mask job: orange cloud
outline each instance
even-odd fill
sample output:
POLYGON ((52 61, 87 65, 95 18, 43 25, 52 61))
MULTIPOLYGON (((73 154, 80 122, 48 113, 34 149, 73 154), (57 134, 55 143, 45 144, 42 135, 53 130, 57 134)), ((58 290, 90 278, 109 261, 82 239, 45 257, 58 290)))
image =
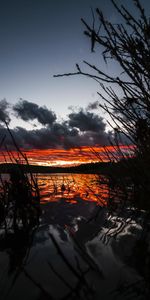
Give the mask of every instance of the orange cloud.
MULTIPOLYGON (((29 163, 35 165, 56 166, 60 166, 77 165, 82 163, 86 163, 104 161, 114 160, 117 158, 121 158, 124 156, 133 156, 135 149, 134 145, 122 145, 118 148, 117 146, 112 146, 102 147, 98 146, 92 147, 86 146, 78 148, 79 147, 68 149, 69 150, 61 149, 47 149, 43 150, 36 149, 25 151, 21 149, 23 153, 27 156, 29 163)), ((16 151, 12 151, 9 153, 5 151, 0 151, 0 163, 9 162, 14 162, 16 161, 23 162, 22 158, 16 151)))

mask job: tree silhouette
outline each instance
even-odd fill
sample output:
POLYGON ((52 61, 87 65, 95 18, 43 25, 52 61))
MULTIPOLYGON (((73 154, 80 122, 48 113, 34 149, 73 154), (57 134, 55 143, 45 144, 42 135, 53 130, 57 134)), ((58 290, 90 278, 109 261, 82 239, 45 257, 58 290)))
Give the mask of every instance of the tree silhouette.
POLYGON ((122 24, 114 24, 106 19, 101 11, 97 8, 92 14, 93 21, 91 27, 83 18, 81 20, 85 27, 84 34, 90 39, 91 47, 91 52, 97 51, 99 45, 102 50, 101 53, 106 64, 108 64, 113 61, 120 65, 121 71, 119 75, 116 67, 116 74, 110 74, 105 72, 98 67, 98 63, 94 65, 86 61, 82 61, 86 66, 85 71, 77 64, 77 72, 56 75, 54 77, 76 75, 82 75, 87 76, 95 80, 99 83, 101 89, 98 93, 102 101, 98 105, 107 112, 111 118, 110 126, 114 129, 116 140, 119 140, 119 135, 123 133, 130 141, 134 145, 136 150, 135 154, 138 159, 138 172, 140 176, 136 176, 137 185, 142 185, 144 189, 148 189, 150 182, 149 168, 150 164, 150 20, 146 15, 143 8, 138 0, 132 0, 135 7, 135 14, 131 13, 124 5, 119 6, 116 0, 111 0, 112 3, 122 20, 122 24), (89 72, 87 70, 88 66, 89 72))

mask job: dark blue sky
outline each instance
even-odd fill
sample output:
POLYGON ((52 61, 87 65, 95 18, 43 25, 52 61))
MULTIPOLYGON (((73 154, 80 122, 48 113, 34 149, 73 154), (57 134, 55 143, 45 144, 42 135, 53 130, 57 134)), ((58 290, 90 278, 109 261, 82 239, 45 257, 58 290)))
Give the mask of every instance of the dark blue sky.
MULTIPOLYGON (((103 10, 108 19, 114 22, 118 21, 116 13, 109 0, 101 1, 103 0, 0 0, 0 39, 1 43, 0 50, 0 99, 5 98, 12 104, 17 102, 19 97, 41 105, 45 105, 56 112, 56 114, 63 119, 68 112, 68 105, 86 107, 88 103, 98 99, 96 92, 98 88, 97 84, 91 80, 79 77, 61 78, 53 78, 53 74, 62 73, 75 70, 74 66, 76 62, 81 63, 83 59, 98 63, 103 67, 101 56, 97 54, 91 54, 89 41, 83 34, 84 28, 80 21, 81 17, 85 18, 89 23, 92 18, 90 7, 98 7, 103 10)), ((150 11, 150 1, 142 0, 141 2, 145 7, 147 12, 150 11)), ((131 6, 131 0, 126 0, 127 7, 131 6)))

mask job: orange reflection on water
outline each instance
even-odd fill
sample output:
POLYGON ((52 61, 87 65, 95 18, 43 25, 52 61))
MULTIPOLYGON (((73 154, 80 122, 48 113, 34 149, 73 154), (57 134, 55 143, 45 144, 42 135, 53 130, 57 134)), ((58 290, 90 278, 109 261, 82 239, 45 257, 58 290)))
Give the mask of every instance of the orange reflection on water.
POLYGON ((41 202, 50 202, 54 201, 56 202, 62 200, 62 199, 73 204, 78 202, 82 200, 87 201, 93 201, 100 205, 106 205, 108 197, 108 188, 107 183, 103 176, 92 174, 38 174, 37 177, 39 187, 41 196, 41 202))

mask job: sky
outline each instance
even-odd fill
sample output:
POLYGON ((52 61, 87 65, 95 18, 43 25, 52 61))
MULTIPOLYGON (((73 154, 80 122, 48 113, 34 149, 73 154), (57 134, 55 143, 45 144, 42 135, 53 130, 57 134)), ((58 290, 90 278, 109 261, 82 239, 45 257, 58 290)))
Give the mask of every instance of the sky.
MULTIPOLYGON (((55 74, 75 71, 75 64, 78 63, 82 65, 83 60, 98 64, 104 71, 114 72, 115 66, 111 65, 111 71, 104 63, 99 50, 95 53, 91 53, 90 48, 90 42, 83 33, 85 28, 81 22, 81 18, 84 18, 88 23, 92 23, 91 8, 99 7, 109 21, 116 23, 120 21, 113 6, 109 0, 104 1, 100 0, 1 0, 0 2, 0 38, 1 42, 0 53, 0 100, 5 98, 9 105, 7 105, 3 100, 0 107, 4 112, 6 108, 11 111, 10 115, 11 121, 10 125, 17 137, 19 142, 23 147, 31 149, 52 148, 58 148, 69 149, 70 147, 92 145, 107 144, 106 138, 110 137, 112 133, 107 133, 108 130, 104 120, 105 116, 100 109, 93 112, 88 112, 89 104, 99 100, 97 93, 99 87, 96 82, 79 76, 54 78, 55 74), (62 130, 68 138, 63 141, 63 134, 61 140, 61 131, 62 130), (28 142, 32 137, 33 143, 28 142), (81 132, 80 137, 76 131, 81 132), (45 120, 41 120, 44 114, 45 120), (70 127, 68 130, 68 123, 70 127)), ((141 0, 141 2, 146 9, 146 12, 150 11, 150 5, 149 1, 141 0)), ((129 9, 134 10, 130 0, 124 1, 129 9)), ((4 131, 2 127, 1 136, 4 131)), ((117 1, 121 4, 121 0, 117 1)))
POLYGON ((1 0, 0 15, 0 37, 1 41, 0 56, 0 99, 6 98, 9 102, 14 103, 21 98, 28 100, 41 105, 45 104, 49 108, 53 109, 61 119, 68 114, 68 106, 77 106, 81 105, 85 107, 87 103, 97 99, 95 82, 90 82, 81 78, 63 78, 59 79, 53 78, 54 74, 66 72, 74 70, 76 62, 80 63, 84 59, 95 60, 90 51, 90 47, 89 42, 83 34, 84 28, 81 22, 81 17, 85 17, 87 21, 91 22, 91 7, 95 8, 99 5, 110 19, 116 18, 110 8, 110 0, 106 1, 96 0, 82 0, 80 1, 70 0, 1 0))

